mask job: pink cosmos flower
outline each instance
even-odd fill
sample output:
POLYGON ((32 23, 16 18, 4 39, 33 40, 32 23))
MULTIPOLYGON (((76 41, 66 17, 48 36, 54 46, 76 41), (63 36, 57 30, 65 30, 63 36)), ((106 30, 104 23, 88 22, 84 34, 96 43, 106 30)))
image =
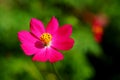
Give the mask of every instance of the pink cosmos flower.
POLYGON ((33 55, 33 56, 32 60, 34 61, 38 61, 43 62, 50 61, 52 63, 56 62, 60 60, 63 60, 63 55, 57 50, 68 50, 72 48, 74 44, 74 40, 71 38, 70 37, 70 36, 72 32, 72 26, 68 24, 66 24, 61 27, 59 27, 59 24, 57 19, 53 16, 49 22, 45 30, 43 23, 40 21, 34 18, 31 19, 30 24, 30 32, 26 31, 23 30, 23 31, 18 32, 18 39, 19 39, 21 43, 21 47, 25 54, 29 56, 32 55, 33 55))
POLYGON ((104 29, 108 22, 107 16, 104 14, 99 14, 95 16, 94 16, 92 24, 92 29, 94 36, 95 40, 99 43, 103 40, 102 39, 104 33, 104 29))

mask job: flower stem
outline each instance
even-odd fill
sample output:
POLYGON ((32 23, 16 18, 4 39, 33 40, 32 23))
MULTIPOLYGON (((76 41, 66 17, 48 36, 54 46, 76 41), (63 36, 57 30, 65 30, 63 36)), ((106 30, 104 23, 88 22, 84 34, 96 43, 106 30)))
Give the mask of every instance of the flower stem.
POLYGON ((57 71, 54 63, 51 63, 53 72, 55 73, 58 79, 59 80, 63 80, 57 71))
POLYGON ((46 80, 44 76, 44 74, 43 76, 37 64, 35 62, 34 64, 35 66, 38 71, 38 72, 40 79, 41 80, 46 80))

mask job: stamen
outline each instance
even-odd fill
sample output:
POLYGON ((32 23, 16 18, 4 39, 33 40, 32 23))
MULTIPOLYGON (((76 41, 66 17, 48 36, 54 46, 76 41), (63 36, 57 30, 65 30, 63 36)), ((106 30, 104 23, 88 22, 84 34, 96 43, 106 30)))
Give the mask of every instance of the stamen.
POLYGON ((47 46, 48 46, 50 42, 52 39, 52 35, 48 33, 43 33, 40 37, 40 39, 46 47, 47 46))

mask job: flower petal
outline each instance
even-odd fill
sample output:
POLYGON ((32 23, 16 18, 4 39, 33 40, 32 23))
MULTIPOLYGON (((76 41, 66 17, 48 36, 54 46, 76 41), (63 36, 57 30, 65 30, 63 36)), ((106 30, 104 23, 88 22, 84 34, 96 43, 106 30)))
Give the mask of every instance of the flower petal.
POLYGON ((42 22, 41 21, 34 18, 32 18, 30 22, 30 28, 31 32, 39 38, 42 33, 45 32, 44 26, 42 22))
POLYGON ((59 24, 57 19, 53 16, 49 22, 46 28, 46 32, 53 34, 55 33, 53 32, 56 32, 58 30, 59 24))
POLYGON ((74 44, 74 40, 71 38, 60 38, 62 39, 59 38, 55 40, 53 40, 52 45, 54 48, 61 50, 68 50, 72 48, 74 44))
POLYGON ((30 55, 36 54, 34 53, 37 51, 39 50, 33 45, 35 44, 24 43, 26 44, 21 44, 21 47, 25 54, 29 56, 30 55))
POLYGON ((48 48, 50 49, 47 49, 48 57, 49 61, 52 63, 56 62, 60 60, 63 60, 64 56, 59 52, 56 50, 52 48, 48 48))
POLYGON ((27 42, 31 43, 33 43, 38 40, 29 32, 27 31, 21 31, 19 32, 18 33, 18 39, 19 39, 21 43, 29 43, 27 42))
POLYGON ((48 56, 46 50, 46 48, 42 48, 44 49, 39 50, 39 52, 38 52, 33 56, 32 60, 35 61, 46 62, 48 60, 48 56))
POLYGON ((61 36, 68 37, 72 34, 72 25, 68 24, 67 24, 65 25, 64 25, 58 29, 57 33, 56 34, 57 36, 61 36))

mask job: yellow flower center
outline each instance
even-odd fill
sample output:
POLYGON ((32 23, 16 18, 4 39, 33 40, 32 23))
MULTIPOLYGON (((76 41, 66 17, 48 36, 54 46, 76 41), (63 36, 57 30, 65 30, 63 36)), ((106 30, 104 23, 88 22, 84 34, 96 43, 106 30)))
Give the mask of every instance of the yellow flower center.
POLYGON ((42 41, 42 43, 46 46, 48 46, 49 45, 51 40, 52 40, 52 35, 48 33, 43 33, 40 37, 40 41, 42 41))

